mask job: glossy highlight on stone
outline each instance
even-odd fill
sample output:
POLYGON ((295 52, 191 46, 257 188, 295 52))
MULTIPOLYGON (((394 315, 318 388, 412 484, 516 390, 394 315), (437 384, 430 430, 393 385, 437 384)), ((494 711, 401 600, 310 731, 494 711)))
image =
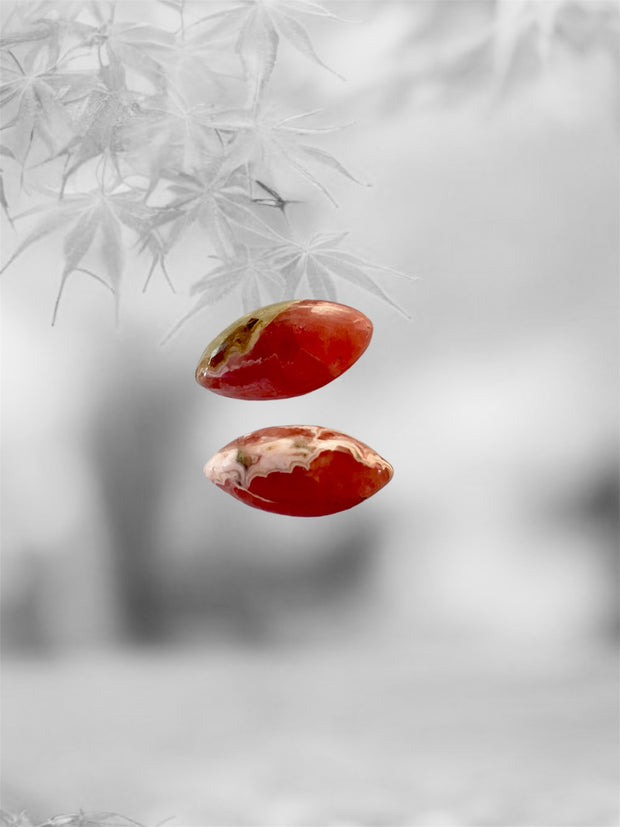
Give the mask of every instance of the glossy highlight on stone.
POLYGON ((204 473, 214 484, 246 504, 266 511, 293 516, 321 516, 350 509, 379 491, 393 476, 393 467, 367 445, 352 437, 337 431, 319 426, 290 425, 269 427, 241 436, 218 451, 205 465, 204 473))
POLYGON ((204 387, 223 396, 251 400, 282 399, 298 396, 320 388, 338 377, 353 365, 366 349, 370 341, 373 329, 371 321, 359 311, 346 305, 320 300, 290 300, 263 307, 238 319, 216 337, 203 352, 196 370, 196 381, 204 387))

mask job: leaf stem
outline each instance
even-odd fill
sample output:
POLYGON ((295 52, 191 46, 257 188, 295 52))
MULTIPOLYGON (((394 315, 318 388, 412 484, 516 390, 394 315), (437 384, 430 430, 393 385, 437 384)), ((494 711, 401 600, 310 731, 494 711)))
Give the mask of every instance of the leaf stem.
POLYGON ((186 36, 185 19, 185 0, 180 0, 179 7, 180 26, 181 40, 185 41, 186 36))
POLYGON ((22 75, 26 76, 26 73, 22 66, 20 62, 15 55, 11 49, 7 50, 8 55, 11 57, 17 66, 22 75))
POLYGON ((112 286, 100 276, 93 272, 85 268, 81 267, 77 267, 71 272, 82 272, 87 274, 93 278, 109 290, 113 294, 117 293, 112 286))
POLYGON ((52 315, 51 325, 54 326, 56 322, 59 307, 61 298, 67 278, 67 274, 62 274, 60 284, 58 291, 55 302, 52 315))

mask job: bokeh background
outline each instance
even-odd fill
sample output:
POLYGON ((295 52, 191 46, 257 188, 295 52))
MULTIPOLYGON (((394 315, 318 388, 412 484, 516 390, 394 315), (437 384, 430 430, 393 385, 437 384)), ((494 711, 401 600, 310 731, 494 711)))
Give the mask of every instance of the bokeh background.
MULTIPOLYGON (((350 249, 416 278, 380 275, 380 284, 411 316, 410 320, 351 284, 338 295, 373 318, 375 336, 363 359, 335 383, 304 398, 245 404, 210 395, 193 382, 194 365, 207 342, 242 311, 234 296, 195 317, 163 348, 160 340, 189 306, 185 290, 207 259, 198 237, 174 253, 168 266, 178 293, 156 277, 142 294, 144 261, 129 266, 117 329, 111 300, 94 281, 69 281, 55 327, 49 325, 60 267, 58 239, 33 247, 2 276, 2 692, 3 807, 39 822, 58 813, 115 811, 147 824, 291 826, 613 825, 618 821, 618 40, 616 4, 566 0, 330 3, 347 22, 309 21, 317 53, 347 79, 345 83, 284 48, 274 93, 283 109, 322 108, 333 122, 355 122, 325 143, 368 187, 332 176, 338 210, 290 177, 291 222, 310 232, 350 230, 350 249), (227 497, 201 476, 205 459, 237 435, 269 424, 326 424, 361 438, 393 463, 396 477, 380 494, 349 513, 307 520, 260 513, 227 497)), ((2 246, 12 251, 17 237, 5 221, 2 246)))

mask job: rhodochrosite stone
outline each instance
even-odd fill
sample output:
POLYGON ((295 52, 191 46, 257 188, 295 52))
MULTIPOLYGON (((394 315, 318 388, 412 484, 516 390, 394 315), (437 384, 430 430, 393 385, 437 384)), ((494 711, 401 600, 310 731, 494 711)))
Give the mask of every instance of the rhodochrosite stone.
POLYGON ((224 396, 252 400, 289 398, 307 393, 325 385, 346 371, 362 354, 369 344, 373 330, 371 321, 359 311, 346 305, 320 300, 292 300, 266 306, 240 318, 218 335, 204 351, 196 371, 196 379, 204 387, 224 396))
POLYGON ((390 481, 393 475, 393 467, 367 445, 350 436, 324 427, 291 425, 265 428, 240 437, 224 447, 207 462, 204 471, 207 477, 225 491, 248 505, 267 511, 294 516, 317 516, 330 514, 351 508, 374 494, 390 481))

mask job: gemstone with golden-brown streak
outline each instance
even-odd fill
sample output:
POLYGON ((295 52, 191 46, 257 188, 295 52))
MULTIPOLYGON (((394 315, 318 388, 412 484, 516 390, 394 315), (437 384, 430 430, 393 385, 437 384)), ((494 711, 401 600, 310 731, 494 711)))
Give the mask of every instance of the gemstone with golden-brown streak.
POLYGON ((203 352, 196 370, 196 380, 202 386, 223 396, 249 400, 280 399, 298 396, 320 388, 338 377, 353 365, 366 349, 371 339, 373 328, 371 321, 361 312, 347 305, 321 300, 290 300, 263 307, 238 319, 216 337, 203 352))
POLYGON ((268 427, 242 436, 222 448, 205 465, 204 474, 220 488, 246 504, 265 511, 294 516, 318 516, 331 514, 351 508, 373 495, 389 482, 393 475, 393 467, 367 445, 346 434, 320 426, 290 425, 268 427))

